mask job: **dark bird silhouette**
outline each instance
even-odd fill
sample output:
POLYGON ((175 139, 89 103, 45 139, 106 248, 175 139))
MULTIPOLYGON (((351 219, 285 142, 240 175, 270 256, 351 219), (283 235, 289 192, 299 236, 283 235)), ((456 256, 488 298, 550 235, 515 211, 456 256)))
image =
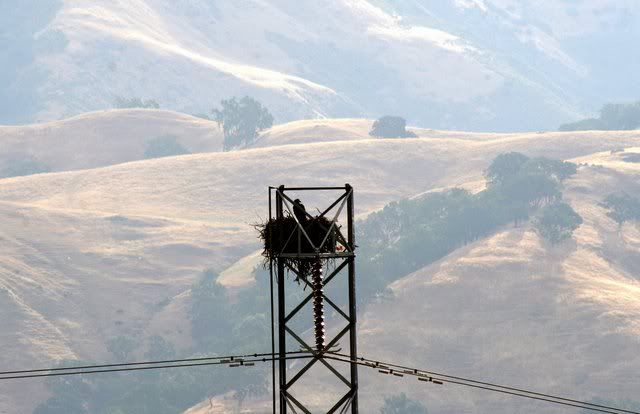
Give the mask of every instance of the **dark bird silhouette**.
POLYGON ((305 207, 299 199, 295 199, 293 203, 293 212, 295 216, 300 223, 303 223, 307 221, 307 216, 305 207))

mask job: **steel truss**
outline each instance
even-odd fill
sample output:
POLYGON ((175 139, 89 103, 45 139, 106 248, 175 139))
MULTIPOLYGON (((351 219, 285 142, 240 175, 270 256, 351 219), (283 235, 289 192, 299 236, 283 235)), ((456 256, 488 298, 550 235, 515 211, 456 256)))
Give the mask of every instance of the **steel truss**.
MULTIPOLYGON (((297 224, 295 230, 289 235, 289 239, 296 237, 298 241, 298 251, 294 253, 281 251, 273 253, 270 262, 270 270, 273 278, 274 272, 277 285, 277 292, 272 288, 272 299, 277 298, 277 324, 273 316, 274 311, 272 302, 272 334, 277 329, 278 354, 281 358, 273 368, 274 391, 273 412, 283 414, 300 412, 308 414, 312 412, 291 393, 291 387, 304 377, 310 375, 309 370, 317 364, 323 365, 342 383, 347 387, 347 392, 326 411, 327 414, 358 413, 358 363, 350 363, 350 371, 347 378, 333 366, 334 360, 324 357, 337 348, 340 340, 349 338, 349 360, 357 362, 356 312, 354 218, 353 188, 348 184, 342 187, 269 187, 269 218, 275 220, 293 216, 297 224), (346 326, 340 330, 321 348, 308 343, 290 326, 290 322, 310 301, 314 300, 314 293, 321 296, 323 301, 346 322, 346 326), (294 212, 295 201, 289 195, 293 191, 300 193, 323 191, 339 191, 339 195, 317 216, 304 212, 307 218, 312 220, 320 217, 331 218, 330 223, 320 245, 314 244, 305 227, 294 212), (322 291, 315 290, 307 275, 291 264, 293 259, 312 260, 333 263, 332 269, 322 281, 321 288, 325 287, 346 273, 348 285, 348 309, 343 309, 322 291), (287 339, 292 339, 302 350, 310 352, 312 356, 301 369, 294 373, 285 358, 287 351, 287 339), (310 288, 309 294, 288 312, 286 306, 287 290, 293 288, 300 290, 300 286, 294 285, 285 277, 290 272, 306 288, 310 288), (343 211, 346 211, 346 236, 337 222, 343 211), (302 237, 314 251, 300 251, 302 237), (329 239, 337 247, 326 253, 326 248, 320 252, 329 239), (272 209, 272 197, 275 193, 275 218, 272 209), (275 383, 276 371, 278 378, 278 389, 275 383), (279 403, 275 404, 277 394, 279 403)), ((272 347, 275 342, 272 336, 272 347)))

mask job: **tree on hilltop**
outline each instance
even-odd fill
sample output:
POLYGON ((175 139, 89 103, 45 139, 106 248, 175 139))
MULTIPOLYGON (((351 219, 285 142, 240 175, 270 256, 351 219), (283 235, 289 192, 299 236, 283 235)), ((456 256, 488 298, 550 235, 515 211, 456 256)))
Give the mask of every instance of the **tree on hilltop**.
POLYGON ((273 125, 273 117, 265 106, 256 100, 250 97, 246 96, 238 100, 234 96, 233 98, 221 101, 221 109, 212 109, 213 118, 218 124, 222 126, 224 135, 224 151, 250 144, 257 138, 259 131, 269 128, 273 125))
POLYGON ((406 121, 404 118, 396 116, 384 116, 375 120, 369 133, 370 136, 385 138, 392 138, 415 137, 418 136, 411 131, 406 130, 406 121))
POLYGON ((138 97, 127 98, 119 96, 115 98, 114 103, 115 107, 119 109, 139 108, 146 109, 159 109, 160 107, 159 103, 153 99, 149 99, 145 100, 138 97))

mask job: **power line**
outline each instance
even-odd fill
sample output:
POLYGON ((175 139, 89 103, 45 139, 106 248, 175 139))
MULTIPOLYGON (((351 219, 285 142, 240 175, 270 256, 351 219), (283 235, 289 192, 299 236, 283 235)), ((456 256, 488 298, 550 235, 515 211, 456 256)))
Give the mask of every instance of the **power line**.
MULTIPOLYGON (((57 371, 72 370, 119 367, 143 365, 164 364, 174 363, 193 362, 219 360, 229 360, 231 361, 244 358, 256 358, 276 355, 273 353, 256 353, 252 354, 240 355, 216 356, 181 359, 165 360, 143 361, 111 364, 75 366, 71 367, 63 367, 36 369, 26 370, 4 371, 0 371, 0 376, 4 375, 30 373, 57 371)), ((288 352, 287 354, 303 353, 307 351, 295 351, 293 352, 288 352)))
MULTIPOLYGON (((615 408, 607 406, 561 397, 556 396, 513 387, 504 386, 492 383, 475 380, 434 372, 421 370, 423 372, 432 375, 436 375, 450 380, 458 380, 481 385, 508 390, 509 391, 525 393, 535 395, 542 397, 565 401, 571 403, 575 403, 584 404, 592 406, 620 411, 631 414, 639 414, 638 412, 615 408)), ((389 366, 402 369, 412 369, 410 368, 394 364, 390 364, 389 366)))
MULTIPOLYGON (((306 351, 289 351, 283 359, 271 353, 192 358, 156 361, 147 361, 112 364, 91 365, 24 370, 0 371, 0 380, 12 380, 34 378, 93 374, 192 367, 205 366, 226 365, 231 367, 252 366, 260 362, 271 362, 281 360, 291 360, 317 357, 315 353, 306 351)), ((327 358, 346 363, 352 363, 378 370, 379 372, 399 377, 406 375, 417 377, 420 381, 438 384, 448 383, 551 403, 610 414, 640 414, 639 412, 547 394, 456 376, 363 358, 351 360, 348 355, 335 352, 328 352, 323 355, 327 358)))
POLYGON ((378 369, 382 374, 389 374, 399 377, 406 375, 418 377, 418 380, 425 382, 431 382, 435 384, 440 384, 449 383, 459 385, 516 396, 572 407, 610 414, 619 414, 623 413, 632 414, 640 414, 639 412, 633 411, 556 396, 517 388, 499 385, 491 383, 424 370, 404 366, 396 364, 372 360, 364 358, 358 358, 358 360, 351 360, 347 355, 338 353, 330 353, 335 356, 326 356, 328 358, 347 363, 354 363, 374 369, 378 369))
MULTIPOLYGON (((92 365, 88 365, 73 367, 62 367, 26 370, 4 371, 0 372, 0 380, 9 380, 74 375, 93 374, 97 373, 120 372, 148 370, 189 367, 219 365, 227 365, 231 367, 252 366, 259 362, 268 362, 282 359, 271 353, 265 353, 263 354, 235 355, 216 357, 208 357, 154 361, 133 362, 127 363, 92 365)), ((293 351, 285 353, 288 355, 283 359, 300 359, 313 357, 312 354, 306 351, 293 351)))

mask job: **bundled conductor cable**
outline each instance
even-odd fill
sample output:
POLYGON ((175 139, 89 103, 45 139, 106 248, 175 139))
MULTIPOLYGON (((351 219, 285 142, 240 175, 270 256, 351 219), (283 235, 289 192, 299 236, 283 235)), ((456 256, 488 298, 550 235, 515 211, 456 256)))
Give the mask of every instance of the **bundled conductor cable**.
POLYGON ((335 352, 329 352, 327 357, 334 360, 349 363, 355 364, 378 370, 382 374, 389 374, 396 377, 412 376, 416 377, 419 381, 441 385, 446 384, 453 384, 520 397, 566 406, 584 409, 590 411, 611 414, 640 414, 640 412, 628 410, 600 404, 591 403, 574 399, 542 393, 524 389, 500 385, 492 383, 415 368, 408 367, 402 365, 363 358, 359 358, 355 360, 350 359, 348 355, 335 352))

